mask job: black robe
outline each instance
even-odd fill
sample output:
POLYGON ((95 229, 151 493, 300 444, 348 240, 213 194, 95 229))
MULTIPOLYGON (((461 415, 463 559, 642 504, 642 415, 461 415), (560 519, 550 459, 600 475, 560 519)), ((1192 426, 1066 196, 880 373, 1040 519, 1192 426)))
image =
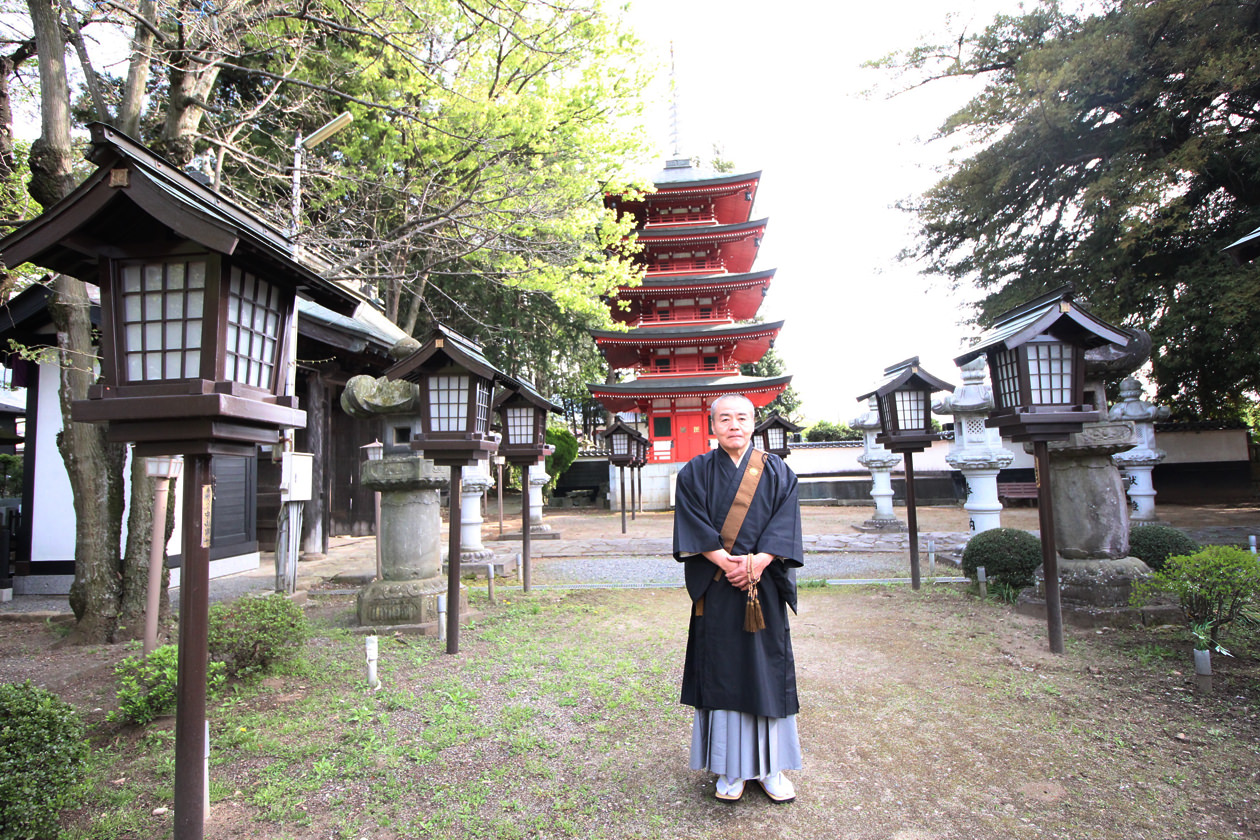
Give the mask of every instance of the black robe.
POLYGON ((797 609, 795 568, 804 564, 796 475, 775 455, 766 453, 764 471, 731 553, 735 555, 764 552, 779 557, 766 568, 758 585, 766 629, 754 633, 743 630, 747 593, 735 588, 722 576, 714 580, 718 567, 700 553, 723 548, 719 533, 748 463, 751 446, 738 467, 721 448, 699 455, 684 466, 677 478, 673 547, 675 559, 684 563, 687 588, 693 602, 680 702, 701 709, 735 711, 776 718, 797 714, 799 709, 787 608, 797 609), (703 615, 695 616, 694 602, 704 597, 703 615))

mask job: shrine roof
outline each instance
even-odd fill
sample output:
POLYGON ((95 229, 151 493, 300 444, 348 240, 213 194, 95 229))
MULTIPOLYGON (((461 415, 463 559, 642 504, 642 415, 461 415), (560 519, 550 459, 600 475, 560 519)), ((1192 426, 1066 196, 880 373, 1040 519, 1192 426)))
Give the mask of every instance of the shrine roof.
POLYGON ((784 388, 792 380, 792 375, 767 378, 737 375, 733 376, 706 376, 639 379, 624 383, 604 384, 588 383, 588 388, 594 395, 605 394, 612 396, 645 396, 655 394, 674 396, 684 396, 691 395, 704 396, 725 393, 740 393, 784 388))
POLYGON ((635 344, 662 343, 668 344, 675 343, 681 338, 712 339, 735 339, 767 333, 776 333, 782 328, 784 320, 773 322, 738 324, 717 324, 711 325, 697 324, 643 327, 622 331, 612 331, 590 330, 591 335, 598 341, 635 344))

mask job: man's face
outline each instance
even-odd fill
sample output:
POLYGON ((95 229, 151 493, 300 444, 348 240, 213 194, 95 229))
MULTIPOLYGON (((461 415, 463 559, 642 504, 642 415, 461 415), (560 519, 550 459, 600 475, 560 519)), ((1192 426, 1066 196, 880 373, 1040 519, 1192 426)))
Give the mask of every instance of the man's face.
POLYGON ((753 414, 747 403, 737 400, 727 400, 718 402, 713 413, 714 430, 720 447, 731 455, 741 455, 750 441, 754 426, 753 414))

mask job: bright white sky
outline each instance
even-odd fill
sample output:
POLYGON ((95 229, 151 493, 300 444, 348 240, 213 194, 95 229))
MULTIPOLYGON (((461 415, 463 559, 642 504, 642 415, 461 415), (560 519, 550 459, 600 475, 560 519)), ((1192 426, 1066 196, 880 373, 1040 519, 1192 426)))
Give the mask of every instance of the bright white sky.
POLYGON ((756 268, 778 268, 762 312, 767 320, 786 320, 776 346, 801 398, 803 419, 848 423, 867 409, 855 397, 872 389, 886 367, 917 354, 928 372, 957 385, 962 382, 951 359, 972 342, 975 333, 959 324, 974 293, 950 294, 939 279, 920 276, 915 265, 896 261, 896 253, 912 243, 913 217, 892 205, 933 185, 952 151, 945 142, 926 142, 945 118, 980 88, 972 82, 939 82, 889 100, 881 93, 863 95, 874 87, 897 89, 892 74, 861 68, 862 62, 913 46, 934 33, 943 41, 982 29, 997 13, 1018 14, 1017 0, 904 0, 883 4, 833 0, 716 0, 632 0, 628 20, 659 57, 662 67, 659 118, 662 159, 669 150, 668 77, 670 41, 673 45, 681 105, 683 154, 708 162, 714 142, 720 144, 738 172, 763 171, 753 218, 770 218, 756 268))

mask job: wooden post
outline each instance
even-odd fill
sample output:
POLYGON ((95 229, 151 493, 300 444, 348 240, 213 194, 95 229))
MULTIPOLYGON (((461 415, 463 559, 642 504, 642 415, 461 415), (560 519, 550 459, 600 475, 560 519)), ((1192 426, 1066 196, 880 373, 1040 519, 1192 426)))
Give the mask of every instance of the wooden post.
POLYGON ((204 759, 208 743, 205 711, 208 650, 208 614, 210 519, 212 499, 210 455, 186 455, 185 472, 187 480, 183 509, 183 564, 181 572, 175 737, 174 834, 176 840, 202 840, 204 832, 206 776, 204 759))
POLYGON ((451 468, 449 499, 449 542, 447 612, 446 620, 447 636, 446 654, 457 654, 459 647, 459 617, 460 557, 461 546, 460 537, 462 466, 454 464, 451 468))
POLYGON ((621 533, 627 533, 626 512, 626 502, 625 493, 626 489, 625 476, 625 467, 619 467, 620 485, 620 493, 619 493, 621 513, 621 533))
POLYGON ((632 466, 631 471, 630 481, 631 493, 631 519, 633 522, 636 518, 638 501, 636 492, 635 477, 636 470, 632 466))
POLYGON ((909 533, 911 577, 912 589, 918 591, 921 583, 916 504, 914 482, 913 452, 907 450, 904 454, 907 508, 907 521, 909 533))
POLYGON ((1050 474, 1048 441, 1038 440, 1034 442, 1037 471, 1039 517, 1047 617, 1047 626, 1050 650, 1058 655, 1064 653, 1064 646, 1060 588, 1054 527, 1053 504, 1049 480, 1050 474))
POLYGON ((531 532, 529 518, 529 509, 530 505, 528 491, 530 466, 526 464, 521 466, 522 474, 522 582, 524 592, 529 592, 531 583, 531 532))

